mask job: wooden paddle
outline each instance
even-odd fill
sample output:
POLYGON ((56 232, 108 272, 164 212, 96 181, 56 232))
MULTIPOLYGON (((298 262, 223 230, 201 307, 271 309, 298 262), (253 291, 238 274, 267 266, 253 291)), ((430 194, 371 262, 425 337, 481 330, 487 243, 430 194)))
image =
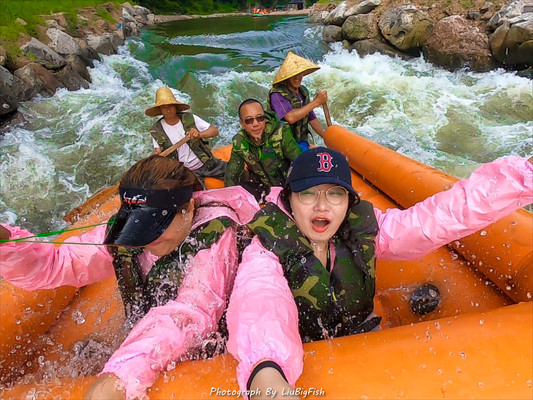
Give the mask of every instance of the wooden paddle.
MULTIPOLYGON (((73 209, 62 218, 67 222, 71 224, 93 211, 93 209, 111 198, 118 193, 119 184, 103 189, 88 199, 81 205, 73 209)), ((184 144, 190 140, 190 138, 187 134, 184 138, 174 144, 170 147, 159 154, 161 156, 165 157, 175 151, 184 144)))
POLYGON ((327 127, 329 127, 333 124, 332 123, 329 111, 327 104, 328 103, 324 103, 322 107, 323 107, 323 109, 327 125, 327 127))

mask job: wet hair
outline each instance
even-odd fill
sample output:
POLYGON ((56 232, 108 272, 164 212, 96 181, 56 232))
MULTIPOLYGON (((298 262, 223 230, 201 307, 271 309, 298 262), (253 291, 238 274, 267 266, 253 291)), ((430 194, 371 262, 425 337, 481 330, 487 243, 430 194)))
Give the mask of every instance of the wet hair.
POLYGON ((253 98, 249 98, 245 100, 239 105, 238 111, 238 115, 240 119, 242 119, 241 114, 241 108, 246 105, 254 103, 260 104, 264 112, 264 108, 262 104, 259 100, 253 98))
POLYGON ((120 182, 120 188, 136 188, 160 190, 169 189, 177 189, 192 185, 194 191, 203 190, 202 186, 194 174, 180 162, 174 158, 164 157, 157 155, 153 155, 139 161, 128 170, 123 176, 120 182))

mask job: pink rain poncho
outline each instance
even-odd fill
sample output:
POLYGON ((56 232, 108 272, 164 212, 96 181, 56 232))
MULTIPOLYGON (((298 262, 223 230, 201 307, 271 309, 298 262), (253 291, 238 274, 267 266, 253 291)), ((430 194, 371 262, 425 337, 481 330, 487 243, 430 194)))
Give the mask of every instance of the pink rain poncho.
MULTIPOLYGON (((516 210, 533 202, 533 165, 525 159, 512 157, 494 161, 480 167, 467 179, 457 182, 450 190, 439 193, 405 210, 391 209, 384 212, 374 208, 379 227, 376 239, 376 257, 381 259, 398 260, 416 259, 452 241, 473 233, 481 229, 516 210)), ((277 256, 263 247, 258 239, 254 238, 251 243, 244 251, 229 304, 227 315, 229 333, 228 350, 240 362, 237 368, 238 380, 241 390, 246 390, 246 384, 254 367, 264 360, 272 360, 281 367, 293 387, 303 370, 303 349, 298 327, 298 311, 292 294, 277 256)), ((267 199, 283 208, 279 202, 280 188, 274 188, 267 199)))
MULTIPOLYGON (((123 343, 106 364, 102 373, 110 373, 116 375, 124 386, 128 399, 143 395, 146 388, 150 387, 168 362, 179 359, 187 350, 199 346, 206 335, 216 331, 230 293, 238 264, 236 229, 230 226, 211 248, 199 251, 192 259, 176 298, 162 306, 153 308, 136 325, 123 343)), ((81 287, 111 277, 115 275, 111 257, 105 246, 63 245, 56 247, 52 245, 13 242, 0 245, 0 274, 9 282, 26 290, 47 289, 65 285, 81 287)), ((193 229, 210 220, 220 217, 228 217, 239 224, 248 223, 259 208, 253 196, 240 187, 222 189, 194 193, 195 202, 203 207, 197 209, 193 222, 193 229)), ((100 226, 81 236, 69 238, 69 242, 102 243, 105 236, 106 226, 100 226)), ((144 276, 158 258, 145 250, 139 259, 144 276)), ((30 236, 29 232, 17 227, 4 226, 11 231, 11 238, 30 236)))

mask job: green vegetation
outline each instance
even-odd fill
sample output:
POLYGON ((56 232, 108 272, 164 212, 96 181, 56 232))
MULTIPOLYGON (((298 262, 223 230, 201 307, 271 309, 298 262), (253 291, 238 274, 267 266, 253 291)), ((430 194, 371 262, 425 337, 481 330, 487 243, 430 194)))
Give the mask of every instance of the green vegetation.
POLYGON ((97 8, 96 10, 96 14, 101 18, 106 21, 113 23, 117 23, 117 22, 110 13, 106 10, 101 8, 97 8))
MULTIPOLYGON (((0 0, 0 36, 9 40, 15 40, 22 32, 31 35, 36 35, 37 25, 43 25, 44 23, 40 15, 46 15, 58 12, 65 12, 69 25, 69 30, 74 30, 77 23, 77 9, 85 7, 91 7, 110 2, 109 0, 9 0, 0 0), (28 24, 26 26, 15 21, 19 18, 23 20, 28 24)), ((114 4, 121 4, 127 0, 115 0, 114 4)), ((101 17, 107 20, 112 19, 111 15, 105 16, 101 15, 101 17)))

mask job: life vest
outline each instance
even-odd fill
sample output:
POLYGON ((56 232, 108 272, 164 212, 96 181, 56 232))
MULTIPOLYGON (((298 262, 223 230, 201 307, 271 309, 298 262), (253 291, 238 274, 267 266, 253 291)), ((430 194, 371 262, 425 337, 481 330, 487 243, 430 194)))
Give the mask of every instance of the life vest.
POLYGON ((200 250, 205 249, 216 243, 227 227, 234 224, 229 218, 216 218, 201 225, 192 231, 180 246, 173 252, 160 258, 152 267, 146 277, 143 280, 138 259, 144 248, 128 248, 120 246, 108 246, 108 250, 113 257, 113 264, 126 314, 127 320, 133 325, 148 312, 151 307, 160 306, 177 297, 178 290, 188 265, 189 259, 194 257, 200 250))
MULTIPOLYGON (((293 109, 297 109, 309 104, 310 99, 309 91, 304 86, 300 86, 299 90, 302 94, 304 98, 303 103, 300 99, 299 96, 290 90, 286 85, 285 80, 273 86, 269 92, 268 101, 268 106, 269 110, 273 110, 271 103, 271 95, 274 93, 279 93, 288 101, 293 109)), ((304 118, 290 125, 294 137, 297 142, 305 141, 309 142, 310 131, 308 126, 309 120, 309 115, 306 115, 304 118)))
POLYGON ((375 289, 375 239, 378 228, 372 205, 364 200, 352 206, 336 235, 332 238, 336 253, 334 264, 330 274, 314 254, 308 239, 300 232, 294 221, 290 218, 275 204, 269 203, 257 214, 252 222, 248 225, 266 249, 274 253, 279 259, 298 308, 300 334, 304 341, 320 340, 326 337, 337 337, 372 330, 379 324, 381 318, 377 317, 365 321, 372 312, 375 289))
MULTIPOLYGON (((251 181, 261 183, 267 187, 280 186, 284 184, 290 164, 290 160, 286 157, 283 147, 284 130, 289 129, 285 124, 280 122, 275 113, 266 111, 265 113, 266 121, 263 144, 258 145, 254 144, 248 137, 245 131, 241 129, 237 135, 235 135, 232 141, 233 145, 233 151, 240 153, 242 155, 247 166, 251 181)), ((229 166, 227 174, 232 176, 233 172, 229 166)))
MULTIPOLYGON (((209 170, 215 167, 217 161, 212 154, 207 141, 202 138, 198 138, 189 140, 188 145, 194 153, 207 168, 209 170)), ((161 149, 164 150, 172 146, 172 142, 164 130, 161 121, 165 118, 161 118, 153 125, 150 134, 156 141, 161 149)), ((183 112, 178 114, 183 125, 185 133, 194 128, 198 130, 194 121, 193 113, 183 112)), ((169 155, 168 157, 177 158, 178 152, 176 151, 169 155)))

